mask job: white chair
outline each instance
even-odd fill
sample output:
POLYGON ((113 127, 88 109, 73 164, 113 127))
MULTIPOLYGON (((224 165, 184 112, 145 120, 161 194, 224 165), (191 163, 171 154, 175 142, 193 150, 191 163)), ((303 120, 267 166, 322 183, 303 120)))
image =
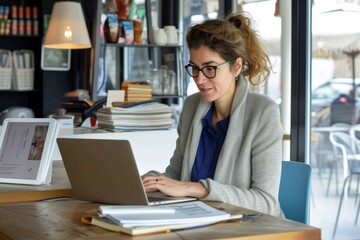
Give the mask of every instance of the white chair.
MULTIPOLYGON (((342 163, 343 166, 343 159, 342 154, 340 148, 333 144, 332 143, 334 157, 333 161, 330 162, 330 173, 328 181, 326 193, 326 197, 328 196, 330 188, 332 177, 335 172, 335 178, 336 182, 335 186, 336 190, 336 194, 338 194, 338 185, 339 181, 338 170, 339 163, 342 163)), ((329 132, 329 138, 331 134, 331 133, 338 132, 342 132, 348 134, 349 134, 350 130, 352 127, 352 125, 345 123, 336 123, 331 126, 330 134, 329 132)), ((330 141, 331 143, 331 138, 330 141)))
MULTIPOLYGON (((348 181, 354 176, 360 176, 360 158, 359 149, 354 147, 354 142, 350 135, 346 133, 340 132, 331 132, 330 135, 330 140, 334 145, 340 149, 343 161, 343 171, 345 179, 343 185, 338 211, 333 232, 333 239, 336 233, 339 217, 341 211, 343 199, 344 199, 345 191, 348 181)), ((356 214, 355 225, 357 222, 359 211, 359 209, 356 214)), ((356 196, 358 196, 358 190, 357 188, 356 196)))
MULTIPOLYGON (((360 153, 360 124, 355 124, 357 125, 353 125, 350 130, 350 135, 353 140, 354 146, 354 148, 358 148, 360 153)), ((358 182, 360 182, 360 179, 359 179, 358 178, 358 182)), ((358 187, 359 189, 359 184, 358 187)), ((359 177, 360 178, 360 175, 359 177)))
POLYGON ((359 147, 360 143, 360 124, 356 124, 356 125, 351 126, 350 131, 349 130, 350 135, 354 141, 359 147))

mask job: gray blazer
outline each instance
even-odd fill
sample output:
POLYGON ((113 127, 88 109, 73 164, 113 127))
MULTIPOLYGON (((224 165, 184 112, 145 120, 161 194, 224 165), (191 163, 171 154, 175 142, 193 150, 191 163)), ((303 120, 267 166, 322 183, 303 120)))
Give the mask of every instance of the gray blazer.
MULTIPOLYGON (((214 179, 206 179, 199 181, 209 190, 209 195, 200 200, 220 201, 277 216, 283 216, 278 200, 278 195, 281 171, 282 151, 282 141, 283 131, 281 125, 279 108, 277 104, 268 97, 248 90, 248 84, 246 78, 240 78, 238 81, 231 111, 228 132, 217 163, 214 179)), ((178 138, 176 142, 176 148, 164 175, 174 179, 185 181, 191 181, 191 173, 195 158, 202 129, 201 120, 208 111, 212 103, 204 102, 198 92, 185 100, 178 126, 178 138)))

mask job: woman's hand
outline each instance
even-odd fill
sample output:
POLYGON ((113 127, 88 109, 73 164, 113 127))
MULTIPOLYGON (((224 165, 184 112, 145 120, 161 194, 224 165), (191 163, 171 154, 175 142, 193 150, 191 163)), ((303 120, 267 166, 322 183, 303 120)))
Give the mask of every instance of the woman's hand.
POLYGON ((191 197, 202 198, 208 195, 208 191, 201 183, 195 182, 185 182, 172 179, 167 177, 161 176, 151 176, 147 175, 142 177, 143 184, 146 192, 160 191, 165 194, 170 196, 181 197, 186 196, 191 197))

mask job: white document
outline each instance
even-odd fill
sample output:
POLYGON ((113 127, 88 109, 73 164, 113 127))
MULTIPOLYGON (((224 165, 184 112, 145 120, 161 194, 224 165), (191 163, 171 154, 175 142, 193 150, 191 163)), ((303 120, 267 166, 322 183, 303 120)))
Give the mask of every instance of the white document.
POLYGON ((175 213, 171 214, 144 214, 140 215, 132 214, 110 214, 105 216, 110 219, 116 223, 124 227, 146 226, 167 225, 180 224, 192 222, 193 223, 197 222, 201 222, 220 221, 230 219, 230 214, 216 209, 211 207, 204 203, 200 201, 192 201, 192 202, 164 205, 159 207, 171 209, 175 209, 175 213))
POLYGON ((99 212, 101 215, 116 214, 137 214, 135 215, 144 214, 173 214, 175 213, 175 209, 171 208, 163 208, 159 206, 146 206, 120 205, 103 205, 99 207, 99 212))
POLYGON ((107 100, 106 107, 112 107, 112 103, 117 101, 118 102, 123 102, 125 98, 125 91, 123 90, 108 90, 107 100))

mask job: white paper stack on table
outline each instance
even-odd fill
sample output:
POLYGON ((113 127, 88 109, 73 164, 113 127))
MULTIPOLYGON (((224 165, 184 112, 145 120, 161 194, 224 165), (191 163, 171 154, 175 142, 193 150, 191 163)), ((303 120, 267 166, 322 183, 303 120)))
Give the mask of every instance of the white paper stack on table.
POLYGON ((165 205, 149 206, 125 206, 103 205, 99 206, 99 213, 101 217, 92 216, 87 219, 83 218, 81 221, 113 231, 121 232, 133 235, 139 235, 157 232, 167 232, 175 230, 183 230, 200 227, 204 227, 213 224, 233 219, 240 219, 244 216, 242 213, 236 214, 230 214, 224 211, 219 210, 209 206, 201 201, 194 201, 182 203, 165 205))
POLYGON ((227 213, 216 209, 211 207, 200 201, 193 201, 191 202, 173 204, 158 206, 150 206, 144 207, 152 209, 158 208, 160 210, 158 212, 150 214, 142 213, 140 209, 137 214, 130 213, 126 214, 119 213, 109 214, 105 214, 105 216, 121 226, 126 227, 152 226, 167 225, 179 224, 192 223, 206 223, 220 221, 228 219, 231 215, 227 213), (173 212, 161 212, 165 209, 176 210, 173 212))
POLYGON ((115 107, 101 108, 96 112, 98 123, 98 127, 103 129, 114 130, 146 130, 167 129, 171 128, 172 124, 172 108, 168 105, 156 102, 147 102, 142 104, 138 103, 133 106, 127 107, 115 107))

